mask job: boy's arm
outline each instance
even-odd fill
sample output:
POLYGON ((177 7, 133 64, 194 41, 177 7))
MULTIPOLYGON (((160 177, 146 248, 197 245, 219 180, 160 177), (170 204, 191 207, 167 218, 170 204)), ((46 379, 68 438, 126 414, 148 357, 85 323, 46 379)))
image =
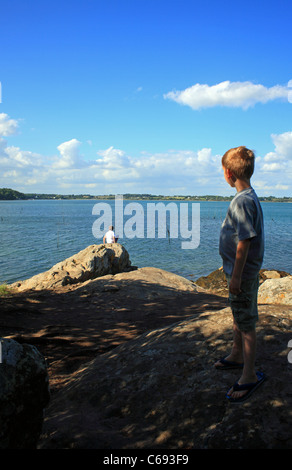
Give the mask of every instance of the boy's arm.
POLYGON ((231 293, 236 295, 240 293, 241 279, 242 274, 245 264, 250 245, 251 238, 250 239, 242 240, 238 242, 235 262, 233 271, 229 286, 229 290, 231 293))

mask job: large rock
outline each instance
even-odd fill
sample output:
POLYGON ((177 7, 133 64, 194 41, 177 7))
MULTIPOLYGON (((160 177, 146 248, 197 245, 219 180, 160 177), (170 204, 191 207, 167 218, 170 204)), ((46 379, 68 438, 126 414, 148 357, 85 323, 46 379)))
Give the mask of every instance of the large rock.
POLYGON ((23 449, 36 448, 43 422, 43 409, 47 405, 50 396, 47 370, 44 358, 34 346, 24 344, 22 345, 15 341, 7 338, 1 338, 0 388, 0 449, 23 449))
POLYGON ((82 293, 93 294, 100 292, 114 293, 118 300, 119 296, 126 296, 135 299, 152 300, 176 297, 182 295, 187 292, 197 292, 197 288, 193 282, 183 277, 158 268, 150 267, 139 268, 129 272, 124 272, 113 275, 106 275, 100 278, 86 282, 78 287, 78 292, 81 296, 82 293))
POLYGON ((291 275, 281 278, 272 278, 266 279, 264 283, 260 286, 258 296, 258 302, 264 304, 277 304, 292 305, 292 276, 291 275))
MULTIPOLYGON (((197 286, 203 288, 204 290, 224 296, 228 296, 228 288, 226 279, 222 266, 220 268, 210 273, 209 275, 198 278, 195 282, 197 286)), ((267 280, 270 281, 266 284, 266 288, 262 288, 262 291, 265 292, 265 298, 268 298, 268 294, 266 294, 272 286, 272 291, 276 293, 282 284, 283 286, 282 293, 285 288, 284 286, 287 286, 289 290, 289 282, 283 280, 283 285, 281 279, 291 275, 284 271, 261 269, 259 275, 260 285, 265 284, 267 280), (277 281, 274 283, 273 281, 277 281)), ((271 294, 271 300, 267 303, 280 303, 278 302, 273 302, 272 295, 275 299, 275 295, 271 294)), ((281 296, 277 294, 277 298, 280 300, 281 296)))
POLYGON ((279 308, 262 306, 258 338, 257 368, 265 372, 269 379, 241 406, 229 404, 224 395, 239 376, 240 371, 216 371, 213 366, 216 360, 228 352, 232 342, 232 320, 229 307, 218 311, 206 311, 188 320, 146 333, 98 357, 73 374, 64 389, 56 394, 47 409, 43 434, 38 448, 123 449, 182 449, 241 448, 292 448, 292 433, 289 412, 291 405, 291 365, 288 361, 288 342, 290 338, 292 314, 290 307, 279 308), (269 309, 273 309, 272 316, 269 309))
POLYGON ((113 274, 130 269, 130 264, 129 255, 126 249, 121 244, 116 244, 98 245, 90 245, 85 249, 57 264, 47 271, 34 276, 29 279, 12 284, 11 287, 20 291, 32 289, 38 290, 47 289, 55 289, 61 286, 83 282, 101 276, 111 273, 113 274))
POLYGON ((195 281, 196 285, 210 292, 225 296, 228 294, 228 290, 226 278, 222 267, 210 273, 209 275, 200 277, 195 281))

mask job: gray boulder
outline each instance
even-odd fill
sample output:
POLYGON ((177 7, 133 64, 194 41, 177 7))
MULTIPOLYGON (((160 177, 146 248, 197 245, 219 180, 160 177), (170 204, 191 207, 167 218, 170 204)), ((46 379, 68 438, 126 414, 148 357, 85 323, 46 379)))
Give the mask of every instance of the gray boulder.
POLYGON ((50 396, 47 370, 44 358, 35 347, 27 344, 21 344, 13 340, 6 338, 1 338, 0 374, 0 449, 25 449, 36 448, 39 437, 42 429, 43 419, 43 409, 48 404, 50 396))
MULTIPOLYGON (((259 291, 259 303, 278 304, 292 305, 292 276, 285 271, 261 269, 259 275, 260 286, 259 291)), ((223 296, 228 296, 228 288, 226 278, 222 267, 212 272, 207 276, 201 277, 195 281, 196 286, 208 292, 223 296)))
POLYGON ((100 292, 115 292, 115 298, 124 297, 130 297, 134 299, 153 300, 176 297, 188 292, 197 293, 197 288, 193 282, 173 273, 168 272, 162 269, 151 267, 138 268, 129 272, 124 272, 113 275, 106 275, 95 280, 91 280, 82 284, 77 291, 81 296, 82 293, 91 294, 96 294, 100 292))
POLYGON ((130 269, 130 264, 129 255, 127 251, 122 245, 115 243, 116 244, 98 245, 91 245, 74 255, 55 265, 47 271, 36 275, 26 280, 17 282, 9 286, 20 291, 32 289, 38 290, 47 289, 53 289, 70 284, 74 284, 82 282, 108 274, 115 274, 130 269))
POLYGON ((292 305, 292 276, 290 275, 285 277, 279 278, 278 277, 266 279, 260 287, 259 290, 258 299, 259 303, 266 304, 277 304, 292 305))

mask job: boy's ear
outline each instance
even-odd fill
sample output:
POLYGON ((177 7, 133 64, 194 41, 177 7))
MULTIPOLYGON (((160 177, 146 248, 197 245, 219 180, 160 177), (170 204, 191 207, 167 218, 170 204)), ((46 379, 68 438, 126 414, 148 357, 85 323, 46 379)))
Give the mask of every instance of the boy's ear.
POLYGON ((236 178, 233 174, 230 169, 227 169, 226 173, 228 178, 232 180, 234 183, 236 180, 236 178))

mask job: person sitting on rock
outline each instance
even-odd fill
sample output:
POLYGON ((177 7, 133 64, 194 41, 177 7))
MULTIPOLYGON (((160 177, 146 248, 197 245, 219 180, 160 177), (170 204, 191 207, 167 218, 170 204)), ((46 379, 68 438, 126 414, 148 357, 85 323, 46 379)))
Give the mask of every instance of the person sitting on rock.
POLYGON ((113 226, 109 226, 109 229, 105 234, 103 238, 103 243, 113 243, 117 242, 118 238, 116 237, 114 232, 114 228, 113 226))

